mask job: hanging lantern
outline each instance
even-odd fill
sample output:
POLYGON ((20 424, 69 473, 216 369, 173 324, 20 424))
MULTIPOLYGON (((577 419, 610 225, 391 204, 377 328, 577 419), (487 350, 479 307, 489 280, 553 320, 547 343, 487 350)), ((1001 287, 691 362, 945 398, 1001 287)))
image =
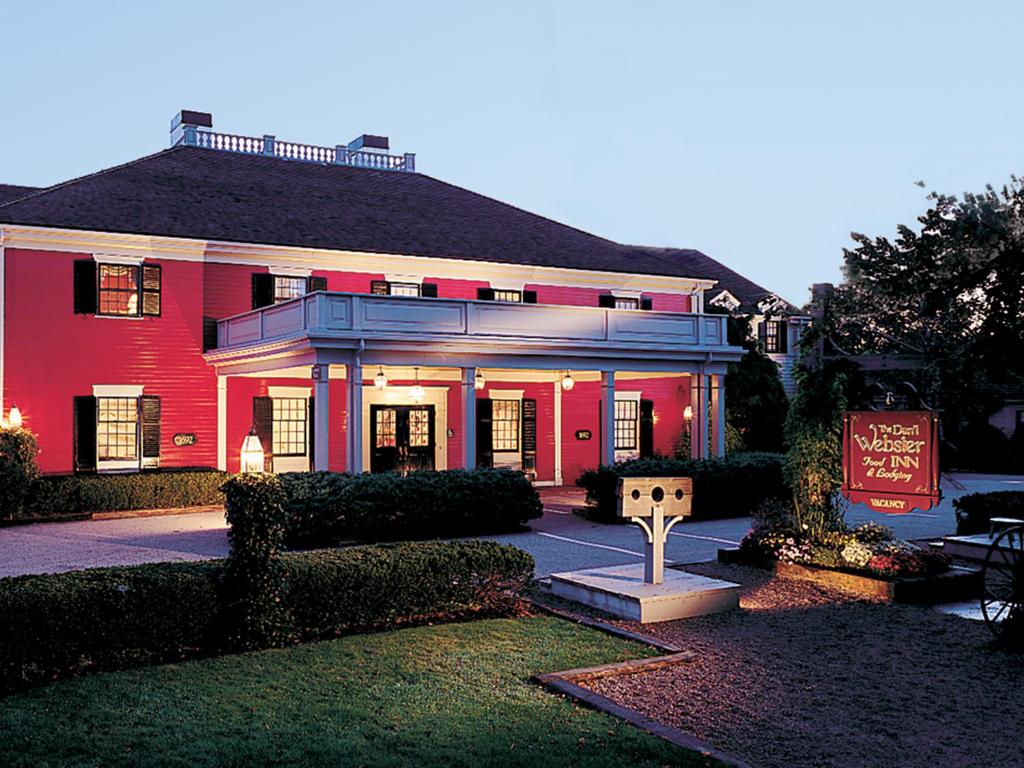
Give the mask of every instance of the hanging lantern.
POLYGON ((567 371, 561 380, 561 388, 565 391, 569 391, 573 389, 575 385, 575 382, 570 372, 567 371))
POLYGON ((19 408, 16 405, 11 407, 9 414, 9 418, 8 423, 11 428, 17 429, 22 427, 22 416, 19 408))
POLYGON ((475 375, 474 382, 474 390, 483 390, 486 385, 486 381, 484 375, 478 370, 475 375))
POLYGON ((380 366, 374 378, 374 386, 379 390, 384 390, 388 384, 388 379, 380 366))
POLYGON ((410 396, 414 403, 421 403, 425 398, 425 389, 420 385, 418 377, 418 366, 415 369, 415 382, 410 391, 410 396))
POLYGON ((242 445, 240 455, 240 471, 243 473, 258 473, 264 471, 264 462, 265 456, 263 447, 254 426, 245 438, 242 445))

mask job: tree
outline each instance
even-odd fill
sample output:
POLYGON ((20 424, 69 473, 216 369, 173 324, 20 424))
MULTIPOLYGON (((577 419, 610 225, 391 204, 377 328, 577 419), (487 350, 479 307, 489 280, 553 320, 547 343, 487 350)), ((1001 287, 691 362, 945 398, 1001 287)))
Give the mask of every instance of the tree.
POLYGON ((933 406, 942 407, 945 436, 954 438, 969 427, 977 429, 1000 404, 1002 387, 1024 388, 1024 185, 1016 178, 998 191, 989 186, 984 193, 959 197, 930 193, 930 207, 918 220, 920 231, 901 225, 894 239, 852 234, 856 247, 844 251, 844 282, 837 287, 831 304, 835 321, 825 345, 826 351, 845 354, 910 355, 919 361, 919 369, 879 375, 882 380, 910 380, 933 406))
POLYGON ((739 362, 730 364, 726 378, 726 405, 728 425, 736 430, 741 438, 743 449, 755 451, 783 451, 783 429, 789 405, 789 401, 782 384, 777 364, 769 358, 750 332, 750 320, 744 317, 729 317, 729 342, 748 351, 739 362))

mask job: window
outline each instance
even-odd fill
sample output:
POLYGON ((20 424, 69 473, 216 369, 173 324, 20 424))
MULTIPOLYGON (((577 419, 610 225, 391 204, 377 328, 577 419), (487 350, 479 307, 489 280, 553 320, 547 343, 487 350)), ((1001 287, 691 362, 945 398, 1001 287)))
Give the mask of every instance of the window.
POLYGON ((97 402, 97 457, 99 461, 120 460, 138 460, 138 397, 98 397, 97 402))
POLYGON ((764 346, 766 353, 783 353, 787 352, 786 325, 784 321, 763 320, 758 329, 759 339, 764 346))
POLYGON ((286 456, 305 456, 307 452, 307 443, 308 431, 307 422, 308 402, 306 398, 275 398, 273 400, 273 424, 272 428, 273 442, 272 452, 275 457, 286 456))
POLYGON ((499 400, 495 399, 492 405, 492 451, 519 451, 520 427, 520 400, 499 400))
POLYGON ((409 447, 428 447, 430 434, 430 420, 431 412, 425 409, 414 409, 409 412, 409 447))
POLYGON ((496 301, 522 303, 523 295, 522 291, 516 290, 512 290, 494 289, 494 300, 496 301))
POLYGON ((614 429, 615 445, 615 450, 624 450, 633 451, 638 449, 638 439, 639 401, 632 399, 615 401, 614 429))
POLYGON ((98 313, 105 315, 134 316, 139 314, 138 300, 139 296, 139 270, 138 266, 100 264, 98 270, 98 296, 99 300, 98 313))
POLYGON ((397 444, 396 425, 396 410, 388 408, 376 410, 376 439, 375 448, 395 447, 397 444))
POLYGON ((307 291, 307 277, 302 277, 274 276, 274 303, 280 303, 304 296, 307 291))
POLYGON ((640 308, 640 303, 638 298, 620 297, 615 297, 614 304, 614 308, 617 309, 636 310, 640 308))

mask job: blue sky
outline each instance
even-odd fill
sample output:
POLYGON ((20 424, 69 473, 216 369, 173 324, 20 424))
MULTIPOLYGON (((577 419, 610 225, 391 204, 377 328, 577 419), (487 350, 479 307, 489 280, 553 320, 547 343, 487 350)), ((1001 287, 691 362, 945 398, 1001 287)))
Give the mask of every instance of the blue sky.
POLYGON ((946 193, 976 190, 1024 171, 1024 106, 1019 41, 1024 5, 1012 3, 910 2, 481 2, 241 3, 57 2, 5 0, 0 58, 4 96, 0 114, 0 182, 47 185, 165 148, 170 117, 182 107, 213 112, 216 129, 334 146, 364 132, 390 135, 395 151, 414 151, 421 171, 622 242, 699 248, 791 300, 804 303, 810 283, 836 279, 850 230, 891 235, 897 223, 911 223, 927 202, 917 180, 946 193))

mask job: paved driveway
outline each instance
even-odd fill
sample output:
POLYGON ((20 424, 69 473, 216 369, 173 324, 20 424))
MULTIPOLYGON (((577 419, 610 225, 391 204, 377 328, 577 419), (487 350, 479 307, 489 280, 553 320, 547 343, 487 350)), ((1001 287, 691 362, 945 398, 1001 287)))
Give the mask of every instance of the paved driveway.
MULTIPOLYGON (((163 561, 198 560, 225 556, 228 546, 223 515, 217 512, 185 515, 83 522, 38 524, 0 529, 0 576, 63 571, 89 567, 163 561)), ((595 524, 573 515, 558 504, 560 509, 549 508, 541 519, 533 522, 531 532, 485 538, 515 545, 534 555, 539 577, 557 571, 642 561, 642 537, 636 526, 595 524)), ((846 518, 853 524, 873 519, 891 526, 905 538, 926 538, 954 532, 955 526, 952 499, 965 493, 994 490, 1024 490, 1024 477, 957 475, 944 484, 946 498, 938 507, 927 512, 899 516, 874 513, 859 505, 850 509, 846 518)), ((665 558, 678 562, 692 562, 714 558, 718 547, 736 545, 750 526, 750 518, 684 523, 670 531, 665 558)))

